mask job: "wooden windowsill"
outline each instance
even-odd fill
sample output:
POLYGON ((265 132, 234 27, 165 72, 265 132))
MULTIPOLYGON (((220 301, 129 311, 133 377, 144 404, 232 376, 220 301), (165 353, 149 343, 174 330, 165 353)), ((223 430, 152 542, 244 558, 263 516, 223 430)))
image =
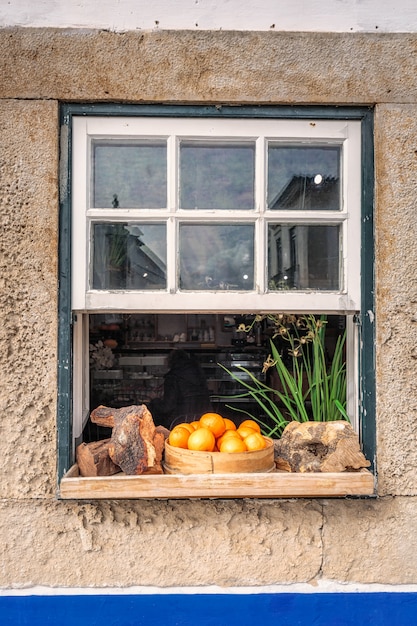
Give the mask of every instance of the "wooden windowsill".
POLYGON ((175 474, 128 476, 122 473, 107 477, 79 477, 78 466, 74 465, 64 476, 60 484, 60 498, 81 500, 108 499, 159 499, 222 498, 301 498, 361 496, 371 496, 375 494, 375 482, 374 475, 366 469, 356 472, 326 473, 291 473, 283 472, 211 474, 175 474))

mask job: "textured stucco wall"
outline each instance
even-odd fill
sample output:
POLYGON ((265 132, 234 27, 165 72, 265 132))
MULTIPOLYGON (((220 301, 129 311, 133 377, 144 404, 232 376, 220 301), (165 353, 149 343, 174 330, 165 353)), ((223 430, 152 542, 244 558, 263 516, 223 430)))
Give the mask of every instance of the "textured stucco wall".
POLYGON ((106 32, 0 29, 0 311, 1 451, 0 458, 0 587, 60 586, 203 585, 243 586, 330 580, 345 582, 407 584, 417 581, 417 540, 412 521, 417 516, 417 501, 414 474, 417 456, 415 441, 417 288, 414 277, 417 260, 415 207, 417 171, 417 35, 335 35, 325 34, 152 32, 119 34, 106 32), (58 179, 58 101, 269 103, 375 104, 376 188, 376 258, 377 414, 379 498, 374 500, 288 500, 64 502, 56 501, 56 390, 58 179))

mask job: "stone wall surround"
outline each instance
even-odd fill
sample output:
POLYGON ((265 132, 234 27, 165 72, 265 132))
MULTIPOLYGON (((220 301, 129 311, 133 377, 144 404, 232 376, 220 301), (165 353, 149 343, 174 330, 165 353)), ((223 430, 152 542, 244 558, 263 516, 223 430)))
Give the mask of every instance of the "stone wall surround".
POLYGON ((3 322, 0 326, 0 374, 1 378, 0 533, 2 540, 1 588, 40 586, 67 587, 190 586, 256 586, 332 580, 347 583, 413 584, 417 579, 417 544, 412 522, 417 513, 415 424, 417 411, 416 272, 417 260, 415 202, 417 191, 417 35, 200 32, 113 32, 18 28, 0 30, 0 302, 3 322), (59 102, 90 102, 328 104, 375 105, 376 354, 378 466, 378 498, 367 500, 265 500, 64 502, 56 500, 56 398, 58 182, 59 102))

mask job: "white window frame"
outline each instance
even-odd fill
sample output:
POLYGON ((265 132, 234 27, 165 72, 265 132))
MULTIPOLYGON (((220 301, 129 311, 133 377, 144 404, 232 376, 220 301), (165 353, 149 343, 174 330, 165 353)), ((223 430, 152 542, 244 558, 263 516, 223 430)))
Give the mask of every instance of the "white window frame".
POLYGON ((347 315, 348 324, 348 407, 354 426, 358 428, 357 346, 353 318, 361 309, 361 125, 359 120, 233 118, 223 119, 184 117, 123 117, 73 116, 72 169, 72 264, 71 305, 74 316, 73 345, 74 354, 73 371, 73 430, 74 442, 81 434, 89 411, 88 382, 88 313, 107 311, 169 313, 181 312, 200 313, 246 313, 303 312, 347 315), (178 208, 178 144, 180 139, 251 139, 256 141, 255 182, 255 207, 254 211, 208 210, 186 210, 178 208), (108 138, 131 139, 167 138, 168 151, 168 199, 166 208, 157 209, 89 208, 91 141, 108 138), (177 226, 180 221, 198 223, 255 223, 255 289, 251 291, 182 291, 176 287, 175 271, 178 230, 177 226), (124 291, 95 290, 89 285, 90 229, 94 221, 123 222, 143 222, 167 221, 167 286, 165 290, 124 291), (341 291, 268 291, 266 283, 267 225, 272 223, 340 224, 342 228, 341 291), (340 145, 343 149, 341 179, 342 204, 339 211, 301 211, 269 210, 266 205, 266 158, 268 141, 300 145, 340 145))
POLYGON ((96 311, 110 309, 117 311, 141 310, 145 312, 188 311, 253 311, 322 312, 348 314, 360 311, 360 219, 361 197, 361 127, 359 121, 327 120, 214 119, 178 118, 105 118, 87 117, 74 117, 73 128, 72 304, 73 311, 96 311), (257 144, 255 193, 256 207, 254 211, 204 210, 193 211, 178 208, 177 146, 179 138, 192 139, 255 139, 257 144), (154 138, 166 137, 168 141, 168 207, 161 209, 89 208, 90 188, 89 165, 91 140, 111 137, 126 138, 154 138), (177 290, 174 270, 177 245, 177 223, 181 221, 209 223, 222 222, 234 223, 253 222, 255 217, 256 227, 255 290, 241 292, 199 291, 197 299, 195 292, 177 290), (89 282, 89 230, 93 220, 108 221, 130 221, 149 222, 166 220, 168 242, 167 289, 155 291, 108 291, 91 289, 89 282), (268 210, 266 206, 265 185, 266 144, 267 140, 307 144, 334 144, 343 146, 342 205, 339 211, 300 211, 268 210), (268 222, 288 223, 341 224, 343 232, 342 269, 342 289, 338 291, 267 291, 266 286, 266 229, 268 222))

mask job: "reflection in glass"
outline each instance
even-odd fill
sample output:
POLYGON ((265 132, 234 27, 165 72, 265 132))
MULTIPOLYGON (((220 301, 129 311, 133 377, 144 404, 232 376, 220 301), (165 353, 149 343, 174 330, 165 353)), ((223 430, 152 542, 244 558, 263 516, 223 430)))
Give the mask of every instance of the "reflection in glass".
POLYGON ((182 141, 180 145, 180 208, 187 209, 254 209, 254 169, 255 143, 217 142, 208 143, 187 141, 182 141))
POLYGON ((212 225, 180 224, 179 239, 180 289, 187 290, 250 290, 254 288, 254 225, 230 224, 212 225))
POLYGON ((288 289, 303 290, 307 289, 322 290, 340 290, 340 227, 332 225, 304 225, 270 224, 268 228, 268 290, 283 290, 288 289))
POLYGON ((167 204, 167 167, 166 142, 119 142, 101 141, 93 143, 92 154, 93 164, 93 181, 92 206, 99 208, 119 207, 124 208, 165 208, 167 204))
POLYGON ((340 198, 340 164, 341 150, 339 146, 303 146, 286 146, 270 143, 268 150, 268 208, 286 210, 339 210, 341 205, 340 198))
POLYGON ((137 289, 166 289, 166 224, 158 224, 100 223, 95 223, 92 228, 93 256, 92 283, 93 289, 137 289))

